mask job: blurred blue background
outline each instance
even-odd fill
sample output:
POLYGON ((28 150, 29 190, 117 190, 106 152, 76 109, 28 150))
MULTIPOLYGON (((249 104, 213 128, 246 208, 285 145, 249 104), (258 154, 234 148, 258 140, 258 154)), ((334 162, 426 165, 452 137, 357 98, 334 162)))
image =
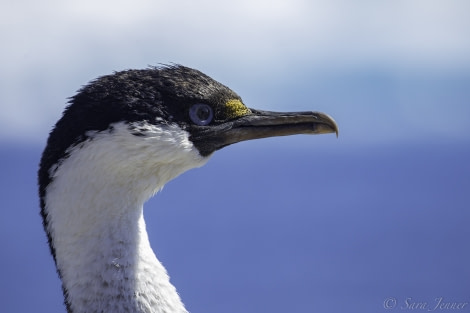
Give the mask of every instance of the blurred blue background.
MULTIPOLYGON (((146 204, 145 214, 151 242, 190 312, 363 312, 400 311, 411 309, 412 303, 421 303, 421 310, 433 309, 438 302, 470 303, 470 209, 470 1, 254 1, 241 0, 233 3, 210 1, 82 1, 73 3, 47 0, 6 2, 1 4, 0 53, 0 157, 3 209, 0 221, 0 293, 2 312, 65 312, 60 285, 40 222, 36 182, 37 165, 49 131, 61 114, 67 98, 88 81, 112 71, 173 62, 197 68, 235 90, 251 108, 286 111, 319 110, 334 116, 341 129, 338 140, 332 135, 275 138, 238 144, 218 152, 206 166, 188 172, 170 183, 146 204)), ((470 312, 470 304, 458 311, 470 312)))

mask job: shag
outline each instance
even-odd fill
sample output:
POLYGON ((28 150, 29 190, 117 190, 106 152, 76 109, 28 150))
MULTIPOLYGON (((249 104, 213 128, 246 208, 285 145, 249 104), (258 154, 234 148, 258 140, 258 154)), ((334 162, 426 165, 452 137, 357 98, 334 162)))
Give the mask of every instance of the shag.
POLYGON ((38 176, 41 214, 50 249, 62 284, 65 305, 68 313, 129 312, 188 313, 183 304, 165 269, 157 259, 150 245, 143 215, 143 204, 169 181, 187 170, 204 165, 215 151, 232 144, 247 140, 284 135, 338 133, 336 122, 326 114, 318 112, 278 113, 248 108, 234 91, 197 70, 179 65, 170 65, 137 70, 127 70, 100 77, 82 88, 71 98, 63 114, 51 132, 41 158, 38 176))

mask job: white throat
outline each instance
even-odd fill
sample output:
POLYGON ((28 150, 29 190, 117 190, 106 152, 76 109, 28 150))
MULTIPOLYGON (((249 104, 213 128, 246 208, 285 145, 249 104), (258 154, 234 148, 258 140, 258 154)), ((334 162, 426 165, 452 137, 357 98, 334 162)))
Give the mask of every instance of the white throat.
POLYGON ((50 171, 53 180, 46 190, 45 200, 49 231, 55 251, 57 264, 67 296, 66 301, 73 313, 114 312, 187 312, 161 263, 157 259, 150 246, 143 216, 143 203, 168 181, 191 168, 202 166, 209 159, 201 157, 188 138, 188 134, 175 125, 156 126, 152 125, 139 125, 139 129, 145 136, 132 135, 128 125, 116 122, 110 130, 88 134, 90 139, 70 149, 69 156, 50 171))

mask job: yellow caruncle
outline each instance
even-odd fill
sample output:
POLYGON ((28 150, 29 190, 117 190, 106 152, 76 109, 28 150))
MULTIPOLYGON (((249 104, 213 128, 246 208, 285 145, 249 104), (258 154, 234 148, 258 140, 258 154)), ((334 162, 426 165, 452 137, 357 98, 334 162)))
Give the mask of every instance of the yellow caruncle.
POLYGON ((226 102, 226 118, 229 119, 234 119, 251 113, 251 110, 244 105, 239 99, 231 99, 226 102))

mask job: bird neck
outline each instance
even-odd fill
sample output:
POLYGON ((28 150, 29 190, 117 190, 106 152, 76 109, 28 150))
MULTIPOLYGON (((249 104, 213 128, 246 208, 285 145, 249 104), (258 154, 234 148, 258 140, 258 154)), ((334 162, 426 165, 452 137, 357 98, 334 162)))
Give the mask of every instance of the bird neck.
POLYGON ((143 216, 143 209, 141 205, 136 206, 129 202, 129 194, 122 191, 106 192, 102 190, 100 196, 113 200, 102 203, 96 203, 92 194, 88 197, 82 198, 80 204, 69 208, 69 218, 61 222, 61 227, 55 225, 53 243, 55 248, 57 267, 61 275, 67 302, 72 313, 87 312, 186 312, 182 303, 164 268, 155 255, 150 245, 143 216), (101 214, 88 214, 91 210, 101 214))
MULTIPOLYGON (((93 138, 90 142, 72 149, 66 159, 50 171, 52 182, 48 185, 45 199, 46 227, 51 239, 51 246, 55 255, 56 265, 62 280, 65 299, 69 312, 77 313, 110 312, 154 312, 158 313, 187 312, 161 263, 157 259, 150 245, 143 216, 143 203, 169 180, 189 168, 202 165, 204 161, 197 155, 188 156, 188 161, 173 168, 160 161, 157 151, 152 151, 140 161, 132 160, 141 166, 128 166, 132 150, 128 155, 113 152, 106 144, 110 139, 93 138), (152 164, 145 164, 151 159, 152 164)), ((143 150, 133 144, 132 149, 143 150)))

